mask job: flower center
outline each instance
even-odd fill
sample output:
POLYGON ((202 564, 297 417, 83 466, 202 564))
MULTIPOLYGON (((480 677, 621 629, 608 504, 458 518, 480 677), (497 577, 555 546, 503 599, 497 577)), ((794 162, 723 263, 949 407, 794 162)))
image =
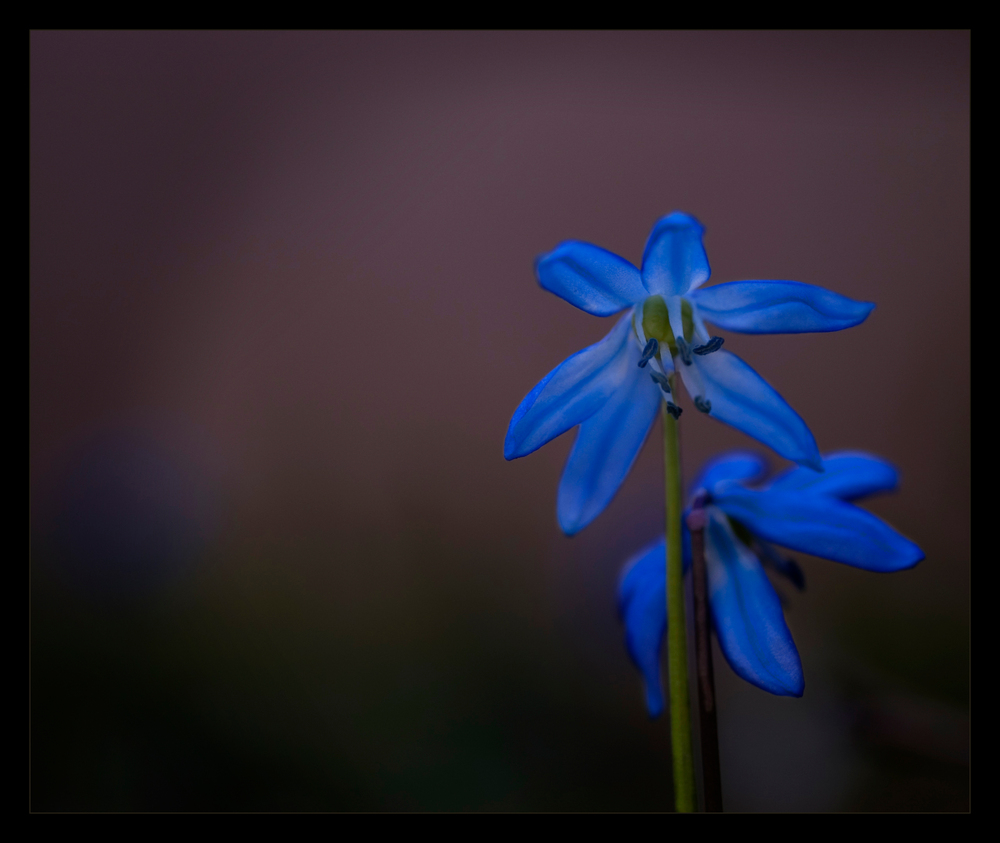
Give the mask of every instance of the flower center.
POLYGON ((710 337, 693 304, 687 298, 676 296, 666 299, 658 294, 646 298, 642 304, 642 327, 647 343, 644 349, 644 360, 659 354, 655 348, 648 357, 649 341, 654 339, 660 344, 668 346, 672 357, 680 357, 684 364, 690 366, 693 360, 692 354, 705 355, 718 350, 724 342, 723 338, 716 336, 710 337))
MULTIPOLYGON (((634 336, 642 351, 638 365, 644 369, 650 362, 650 376, 663 390, 668 410, 676 419, 682 410, 672 402, 674 362, 678 356, 685 367, 691 367, 697 354, 703 356, 717 351, 723 344, 723 338, 709 335, 692 302, 681 296, 664 297, 660 295, 651 295, 635 308, 633 314, 634 336), (665 346, 671 355, 666 359, 661 355, 665 346)), ((685 383, 692 395, 696 409, 705 414, 711 413, 712 404, 705 396, 700 374, 694 369, 685 369, 685 383)))

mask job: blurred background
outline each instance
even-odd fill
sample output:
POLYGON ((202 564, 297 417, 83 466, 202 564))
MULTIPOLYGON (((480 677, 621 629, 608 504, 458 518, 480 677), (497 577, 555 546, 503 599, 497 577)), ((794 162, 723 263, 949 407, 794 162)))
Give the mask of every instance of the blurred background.
MULTIPOLYGON (((623 562, 663 528, 662 458, 658 424, 617 498, 593 525, 569 540, 555 526, 555 489, 574 434, 507 464, 501 446, 512 410, 542 375, 611 327, 538 288, 532 260, 567 237, 594 242, 638 263, 653 220, 678 208, 703 221, 714 282, 754 278, 797 279, 878 304, 868 322, 844 333, 726 338, 726 342, 777 387, 810 425, 823 451, 864 448, 895 461, 902 487, 865 505, 924 547, 927 559, 913 570, 884 576, 802 557, 808 587, 801 595, 779 584, 807 678, 803 699, 774 698, 737 679, 716 651, 725 804, 728 810, 966 811, 969 797, 969 33, 958 32, 363 33, 33 32, 30 36, 30 407, 31 807, 35 810, 671 810, 668 723, 649 720, 616 614, 615 586, 623 562)), ((756 443, 692 411, 681 423, 686 477, 717 450, 756 443)))

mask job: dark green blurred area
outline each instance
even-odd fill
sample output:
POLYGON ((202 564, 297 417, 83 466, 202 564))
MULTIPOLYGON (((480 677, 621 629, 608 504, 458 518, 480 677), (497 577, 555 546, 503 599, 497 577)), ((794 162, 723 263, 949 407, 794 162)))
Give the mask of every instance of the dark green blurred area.
MULTIPOLYGON (((585 652, 593 630, 574 640, 557 622, 545 627, 510 608, 543 599, 538 586, 512 566, 430 536, 412 535, 406 549, 408 564, 370 554, 384 539, 361 542, 340 552, 368 568, 367 578, 399 578, 374 591, 323 565, 334 559, 320 543, 292 564, 280 555, 212 560, 196 581, 147 600, 97 601, 68 589, 35 565, 32 624, 32 807, 44 811, 670 811, 668 724, 647 720, 620 638, 603 648, 619 658, 605 666, 585 652)), ((834 708, 824 714, 849 743, 848 777, 827 794, 774 795, 761 806, 741 790, 740 763, 724 774, 732 810, 962 811, 968 809, 968 635, 958 616, 912 617, 880 611, 853 598, 824 645, 838 649, 832 674, 834 708), (885 700, 902 700, 910 728, 885 730, 885 700)), ((760 752, 733 732, 768 730, 772 717, 808 703, 817 675, 809 644, 798 637, 808 675, 804 700, 773 699, 733 676, 717 651, 724 760, 728 743, 746 754, 754 777, 772 777, 771 788, 781 789, 789 771, 766 753, 797 734, 782 735, 780 721, 760 752), (752 727, 726 719, 739 706, 751 709, 752 727)), ((788 616, 794 630, 800 614, 793 594, 788 616)))
MULTIPOLYGON (((154 601, 121 606, 93 605, 37 575, 33 595, 33 806, 38 810, 669 810, 670 784, 663 761, 669 757, 664 730, 647 722, 634 692, 623 710, 621 689, 600 681, 546 633, 504 612, 503 592, 524 584, 506 580, 487 590, 471 576, 459 581, 406 579, 406 597, 385 604, 376 593, 351 606, 352 595, 328 596, 291 579, 279 559, 263 559, 216 573, 196 591, 178 591, 154 601)), ((418 571, 441 570, 452 547, 428 547, 418 571)))

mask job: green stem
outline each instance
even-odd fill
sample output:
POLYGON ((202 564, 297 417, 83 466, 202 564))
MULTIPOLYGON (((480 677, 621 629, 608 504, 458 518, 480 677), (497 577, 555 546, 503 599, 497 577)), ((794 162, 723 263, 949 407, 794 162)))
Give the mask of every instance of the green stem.
POLYGON ((681 526, 682 501, 678 423, 667 411, 665 402, 662 406, 666 503, 666 566, 667 636, 671 737, 675 799, 675 807, 678 812, 691 812, 696 810, 696 799, 691 730, 691 720, 688 678, 681 526))

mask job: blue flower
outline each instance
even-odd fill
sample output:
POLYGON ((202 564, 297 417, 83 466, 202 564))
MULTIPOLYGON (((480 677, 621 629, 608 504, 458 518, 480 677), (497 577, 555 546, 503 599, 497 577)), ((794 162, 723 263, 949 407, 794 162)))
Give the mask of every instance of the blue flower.
MULTIPOLYGON (((824 456, 822 474, 797 466, 754 489, 746 484, 761 478, 766 468, 761 456, 736 450, 707 463, 691 489, 707 492, 705 553, 712 621, 721 649, 733 670, 745 680, 776 695, 802 696, 804 683, 799 655, 786 624, 780 601, 763 568, 767 564, 803 588, 804 578, 796 563, 775 550, 773 544, 879 573, 914 567, 924 556, 920 548, 884 522, 848 501, 897 487, 897 472, 892 465, 874 456, 850 451, 824 456)), ((664 709, 659 666, 666 621, 664 543, 662 538, 626 563, 618 588, 619 613, 625 623, 627 651, 644 676, 649 713, 654 717, 664 709)), ((685 567, 690 565, 690 538, 685 524, 685 567)))
POLYGON ((607 337, 572 356, 553 370, 526 396, 513 415, 506 436, 503 455, 509 460, 527 455, 574 426, 581 426, 558 488, 557 513, 561 529, 569 536, 584 528, 607 506, 626 476, 652 426, 663 396, 671 413, 680 414, 667 393, 676 353, 681 376, 698 409, 752 436, 789 460, 820 470, 817 444, 803 420, 770 385, 737 356, 719 348, 723 340, 707 333, 705 319, 724 329, 746 333, 791 333, 841 330, 863 322, 875 305, 852 300, 819 287, 791 281, 739 281, 699 289, 710 275, 702 240, 703 228, 695 218, 677 211, 657 221, 646 244, 641 271, 621 257, 590 244, 569 240, 536 260, 536 272, 541 286, 589 313, 602 317, 625 311, 607 337), (658 328, 669 353, 645 333, 644 317, 658 328))

